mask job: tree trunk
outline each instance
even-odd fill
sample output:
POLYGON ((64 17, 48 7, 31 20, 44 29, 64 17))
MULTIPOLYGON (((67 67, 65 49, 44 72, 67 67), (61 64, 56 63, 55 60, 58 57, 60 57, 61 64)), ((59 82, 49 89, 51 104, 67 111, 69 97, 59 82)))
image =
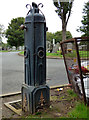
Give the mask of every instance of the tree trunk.
POLYGON ((66 29, 63 29, 62 32, 62 41, 66 40, 66 29))
POLYGON ((62 22, 62 41, 66 40, 66 20, 63 19, 62 22))
MULTIPOLYGON (((62 20, 62 41, 65 41, 66 39, 66 16, 64 16, 62 20)), ((67 53, 67 46, 68 45, 64 44, 64 53, 67 53)))
POLYGON ((16 50, 18 50, 18 46, 14 46, 16 47, 16 50))

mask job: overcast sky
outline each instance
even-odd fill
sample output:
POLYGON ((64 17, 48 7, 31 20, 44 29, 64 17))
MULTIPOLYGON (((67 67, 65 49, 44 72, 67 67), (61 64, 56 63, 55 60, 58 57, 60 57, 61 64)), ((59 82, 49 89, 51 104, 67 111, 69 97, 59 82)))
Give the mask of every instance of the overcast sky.
MULTIPOLYGON (((56 8, 55 8, 53 4, 53 0, 1 0, 0 3, 0 24, 3 24, 5 26, 5 30, 7 28, 8 24, 9 22, 10 24, 11 19, 18 17, 26 17, 26 15, 28 11, 29 10, 25 7, 27 3, 28 4, 32 4, 32 2, 36 2, 37 4, 42 3, 43 3, 44 7, 39 9, 41 9, 41 10, 44 14, 46 18, 47 28, 48 26, 48 32, 50 32, 54 33, 54 32, 62 30, 62 26, 61 21, 56 12, 55 11, 56 8)), ((89 0, 74 0, 72 11, 72 13, 69 20, 67 27, 67 31, 70 31, 71 32, 73 37, 80 37, 81 35, 81 33, 79 33, 75 30, 79 27, 77 26, 81 26, 81 22, 83 14, 82 13, 84 7, 84 3, 85 3, 89 0)))

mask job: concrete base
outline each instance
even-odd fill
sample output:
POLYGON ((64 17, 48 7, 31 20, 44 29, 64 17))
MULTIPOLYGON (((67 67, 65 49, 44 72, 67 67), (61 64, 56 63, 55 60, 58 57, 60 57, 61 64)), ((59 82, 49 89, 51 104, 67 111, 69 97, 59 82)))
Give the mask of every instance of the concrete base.
POLYGON ((46 85, 39 86, 37 87, 33 86, 29 86, 25 84, 23 84, 22 87, 22 109, 24 112, 28 112, 32 114, 36 112, 38 108, 39 109, 43 107, 48 106, 49 106, 50 100, 50 90, 48 86, 46 85))

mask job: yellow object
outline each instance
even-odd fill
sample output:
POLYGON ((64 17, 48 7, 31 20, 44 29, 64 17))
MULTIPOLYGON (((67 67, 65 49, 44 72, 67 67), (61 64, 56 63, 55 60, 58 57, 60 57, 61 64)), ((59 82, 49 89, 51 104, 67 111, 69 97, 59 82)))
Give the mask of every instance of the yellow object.
POLYGON ((76 58, 75 57, 74 62, 76 62, 76 58))
POLYGON ((59 87, 58 89, 57 87, 57 91, 60 91, 59 87))
POLYGON ((57 88, 57 91, 62 91, 64 89, 62 88, 57 88))

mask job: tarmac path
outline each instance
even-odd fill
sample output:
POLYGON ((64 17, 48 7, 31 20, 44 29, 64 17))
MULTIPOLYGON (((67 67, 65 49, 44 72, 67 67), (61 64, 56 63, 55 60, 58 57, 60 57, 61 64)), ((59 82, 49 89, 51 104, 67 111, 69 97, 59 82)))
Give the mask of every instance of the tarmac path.
MULTIPOLYGON (((24 80, 24 58, 22 56, 18 56, 18 52, 3 52, 1 56, 0 54, 0 72, 2 76, 0 76, 0 84, 1 84, 3 85, 0 85, 0 89, 1 89, 2 86, 2 94, 13 93, 13 92, 17 92, 21 90, 21 86, 24 80), (2 62, 2 66, 1 64, 2 62)), ((58 85, 67 84, 68 82, 66 73, 63 61, 62 59, 47 59, 47 84, 50 86, 54 86, 58 85)), ((1 94, 1 90, 0 90, 0 94, 1 94)))

